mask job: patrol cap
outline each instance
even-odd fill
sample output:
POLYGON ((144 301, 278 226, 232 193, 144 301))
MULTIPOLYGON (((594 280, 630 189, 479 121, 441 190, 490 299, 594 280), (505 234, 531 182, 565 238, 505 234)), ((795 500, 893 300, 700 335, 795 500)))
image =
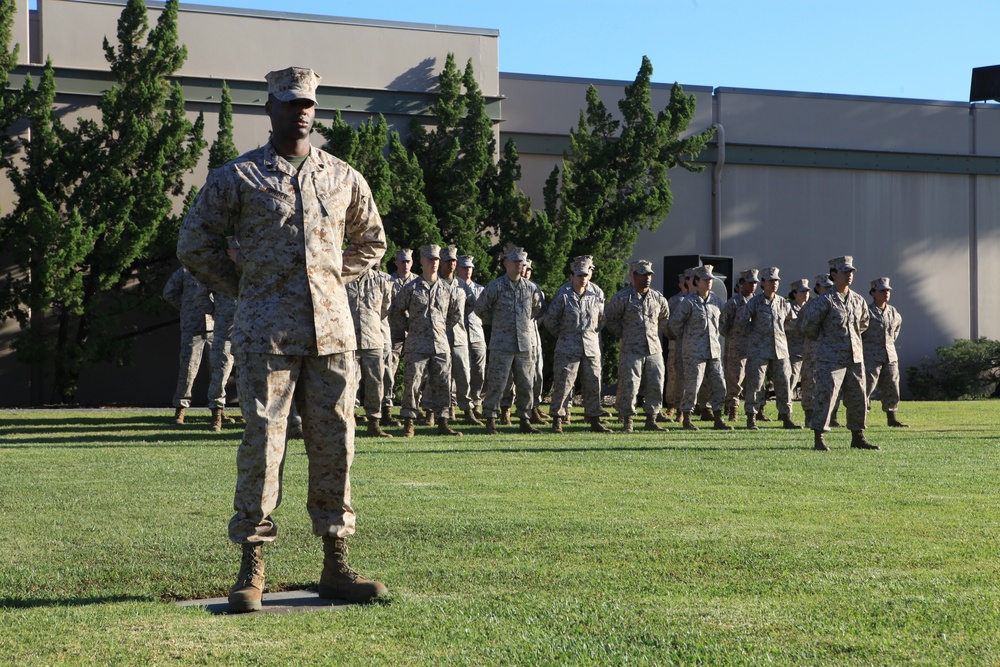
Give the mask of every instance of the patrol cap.
POLYGON ((420 251, 421 257, 426 258, 433 259, 435 258, 440 259, 441 253, 441 247, 435 244, 431 244, 420 247, 420 251))
POLYGON ((678 280, 679 282, 683 282, 686 280, 687 276, 686 272, 684 271, 683 271, 678 274, 678 280))
POLYGON ((793 291, 803 291, 807 292, 810 291, 809 283, 808 279, 803 278, 792 282, 791 285, 793 291))
POLYGON ((853 256, 842 256, 831 259, 828 261, 830 268, 841 272, 846 271, 855 271, 856 269, 853 265, 853 256))
POLYGON ((745 283, 759 283, 759 271, 756 269, 749 269, 740 272, 740 279, 745 283))
POLYGON ((761 270, 760 277, 761 281, 772 280, 780 280, 779 269, 778 267, 768 267, 761 270))
POLYGON ((890 286, 890 277, 881 277, 871 281, 871 289, 878 291, 892 291, 892 288, 890 286))
POLYGON ((440 259, 445 260, 457 260, 458 256, 457 251, 457 247, 454 245, 449 245, 441 249, 440 259))
POLYGON ((527 254, 523 248, 511 244, 507 244, 504 250, 504 259, 514 261, 527 261, 527 254))
POLYGON ((705 265, 694 268, 694 277, 700 280, 713 279, 717 277, 712 273, 713 265, 704 264, 705 265))
POLYGON ((575 257, 571 265, 571 273, 575 275, 590 275, 593 271, 593 263, 592 256, 588 255, 575 257))
POLYGON ((647 275, 655 274, 654 273, 651 262, 647 260, 642 259, 631 262, 630 270, 632 274, 647 275))
POLYGON ((474 257, 471 255, 461 255, 457 257, 457 267, 463 267, 474 268, 474 257))
POLYGON ((524 262, 523 267, 524 268, 529 270, 533 270, 532 264, 532 260, 526 257, 523 261, 524 262))
POLYGON ((834 286, 833 282, 830 278, 828 274, 819 274, 815 277, 814 282, 816 287, 820 287, 820 286, 829 288, 834 286))
POLYGON ((289 67, 284 69, 269 72, 265 77, 268 84, 268 93, 283 102, 290 102, 297 99, 305 99, 316 103, 316 90, 321 80, 320 76, 311 69, 300 67, 289 67))
POLYGON ((394 259, 398 261, 412 261, 413 257, 412 258, 413 253, 412 249, 408 248, 399 248, 394 255, 394 259))
POLYGON ((684 270, 685 278, 687 280, 693 280, 695 276, 695 271, 697 267, 692 267, 684 270))

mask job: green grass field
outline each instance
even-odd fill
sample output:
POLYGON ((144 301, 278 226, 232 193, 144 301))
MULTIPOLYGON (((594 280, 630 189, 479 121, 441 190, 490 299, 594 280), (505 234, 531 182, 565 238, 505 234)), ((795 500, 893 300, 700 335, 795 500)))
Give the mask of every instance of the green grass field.
MULTIPOLYGON (((0 664, 689 665, 1000 665, 1000 406, 996 403, 904 403, 899 414, 912 428, 888 429, 880 412, 872 412, 868 436, 882 452, 851 451, 848 431, 837 428, 827 439, 832 452, 813 452, 810 431, 784 431, 770 421, 758 432, 683 432, 595 435, 576 422, 564 434, 484 436, 480 427, 459 438, 439 438, 423 427, 413 439, 359 439, 352 478, 359 533, 350 540, 354 568, 389 585, 389 603, 283 616, 218 616, 169 604, 172 600, 226 595, 238 568, 238 549, 227 541, 239 428, 211 434, 205 409, 175 428, 167 411, 0 411, 0 664)), ((265 549, 269 590, 308 588, 318 580, 322 545, 311 533, 304 508, 306 461, 301 441, 291 441, 277 541, 265 549)))

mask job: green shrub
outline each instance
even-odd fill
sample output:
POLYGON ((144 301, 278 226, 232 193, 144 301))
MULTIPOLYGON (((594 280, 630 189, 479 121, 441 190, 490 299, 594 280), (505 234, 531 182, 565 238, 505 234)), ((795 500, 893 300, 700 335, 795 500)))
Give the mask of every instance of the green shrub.
POLYGON ((954 345, 937 347, 935 359, 924 359, 919 366, 911 366, 907 369, 909 389, 917 400, 967 400, 991 397, 1000 397, 1000 342, 980 336, 977 340, 956 339, 954 345))

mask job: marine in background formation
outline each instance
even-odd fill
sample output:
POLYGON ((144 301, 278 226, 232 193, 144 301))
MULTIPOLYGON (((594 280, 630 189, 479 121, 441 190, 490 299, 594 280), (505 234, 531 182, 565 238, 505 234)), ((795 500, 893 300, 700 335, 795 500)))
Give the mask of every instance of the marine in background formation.
POLYGON ((190 406, 192 389, 201 364, 206 347, 211 350, 213 339, 214 322, 213 317, 214 305, 210 290, 200 284, 184 266, 172 273, 165 286, 162 295, 165 300, 180 312, 180 345, 178 379, 172 403, 175 408, 174 423, 179 425, 184 423, 186 411, 190 406))
POLYGON ((889 277, 881 277, 871 281, 870 294, 873 300, 869 306, 869 325, 862 335, 866 381, 866 393, 870 404, 875 390, 879 392, 882 409, 886 413, 888 427, 908 427, 897 418, 899 399, 899 386, 900 378, 895 344, 900 332, 902 318, 896 309, 889 304, 892 289, 889 277))

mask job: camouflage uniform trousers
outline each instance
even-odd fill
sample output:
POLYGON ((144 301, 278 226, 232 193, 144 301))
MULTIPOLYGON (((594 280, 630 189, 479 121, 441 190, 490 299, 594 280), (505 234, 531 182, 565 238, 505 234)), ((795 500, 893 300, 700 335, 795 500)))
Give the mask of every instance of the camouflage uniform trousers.
POLYGON ((796 387, 799 385, 802 379, 801 371, 803 363, 803 358, 800 356, 790 356, 789 360, 790 364, 790 369, 789 386, 790 396, 793 400, 797 395, 802 396, 797 391, 796 387))
POLYGON ((601 360, 600 356, 565 355, 557 353, 553 360, 553 382, 549 413, 554 416, 567 417, 567 403, 571 406, 574 384, 579 373, 581 381, 586 418, 600 417, 602 413, 601 399, 601 360))
POLYGON ((749 415, 752 410, 759 410, 766 402, 766 379, 771 378, 775 391, 776 405, 779 415, 790 416, 792 407, 789 386, 790 366, 789 359, 754 359, 748 358, 746 362, 745 397, 745 410, 749 415))
POLYGON ((190 408, 192 388, 200 368, 206 345, 211 350, 213 338, 212 332, 194 333, 182 332, 179 359, 179 369, 176 389, 172 403, 175 408, 190 408))
POLYGON ((800 374, 800 400, 803 410, 812 411, 815 407, 815 362, 811 356, 804 356, 802 363, 800 374))
POLYGON ((737 408, 742 393, 745 397, 749 394, 745 390, 745 381, 747 358, 731 351, 728 346, 725 355, 725 370, 724 377, 727 388, 725 402, 725 408, 730 409, 737 408))
POLYGON ((356 351, 356 359, 357 383, 363 390, 363 404, 366 416, 381 419, 383 400, 384 360, 382 349, 365 349, 356 351))
POLYGON ((646 415, 655 415, 661 410, 664 383, 665 367, 662 354, 645 355, 621 353, 619 365, 619 383, 620 389, 619 410, 623 416, 631 416, 637 413, 636 401, 639 394, 643 396, 643 409, 646 415))
POLYGON ((473 406, 482 406, 485 396, 484 390, 485 386, 487 355, 487 349, 485 344, 481 343, 474 343, 469 345, 470 367, 470 399, 473 406))
POLYGON ((870 365, 866 364, 866 387, 869 404, 874 391, 878 388, 883 411, 888 412, 897 410, 899 402, 899 389, 900 377, 898 367, 898 362, 888 362, 874 363, 870 365))
POLYGON ((353 415, 355 390, 354 352, 320 356, 300 356, 245 353, 237 354, 239 392, 243 417, 247 421, 237 456, 238 475, 234 503, 235 514, 229 523, 229 537, 234 542, 270 542, 276 537, 277 528, 271 514, 280 504, 283 465, 286 453, 286 428, 294 405, 302 419, 303 436, 309 469, 307 508, 315 535, 347 537, 355 531, 355 513, 351 506, 349 473, 354 454, 355 422, 353 415))
POLYGON ((213 340, 210 355, 211 378, 208 393, 210 408, 224 409, 226 405, 226 387, 234 367, 234 360, 231 350, 231 341, 227 339, 223 340, 217 338, 213 340))
POLYGON ((685 381, 683 394, 680 407, 681 412, 689 412, 693 410, 698 396, 707 391, 706 401, 708 406, 718 410, 723 409, 726 393, 726 387, 720 359, 690 359, 685 362, 684 375, 685 381))
POLYGON ((469 347, 465 346, 452 347, 451 356, 451 403, 456 405, 463 410, 471 410, 474 404, 471 398, 471 373, 469 347))
POLYGON ((403 405, 400 414, 403 418, 414 419, 421 417, 421 407, 432 412, 439 417, 450 418, 450 397, 451 353, 447 352, 433 354, 427 353, 407 352, 404 376, 403 405))
POLYGON ((501 404, 501 399, 507 386, 508 380, 512 380, 513 395, 505 407, 509 407, 516 400, 518 418, 529 419, 532 408, 535 360, 533 351, 513 352, 491 350, 487 364, 486 385, 486 395, 483 414, 487 417, 497 417, 501 404))
POLYGON ((681 400, 683 392, 683 364, 681 358, 680 350, 675 340, 670 339, 667 346, 668 354, 667 358, 668 370, 666 381, 665 400, 667 404, 677 407, 681 400))
POLYGON ((841 396, 847 412, 847 428, 852 431, 863 431, 866 426, 867 396, 864 364, 860 362, 847 364, 841 364, 816 361, 815 373, 814 413, 810 427, 814 430, 830 431, 829 421, 834 409, 838 396, 841 396))

